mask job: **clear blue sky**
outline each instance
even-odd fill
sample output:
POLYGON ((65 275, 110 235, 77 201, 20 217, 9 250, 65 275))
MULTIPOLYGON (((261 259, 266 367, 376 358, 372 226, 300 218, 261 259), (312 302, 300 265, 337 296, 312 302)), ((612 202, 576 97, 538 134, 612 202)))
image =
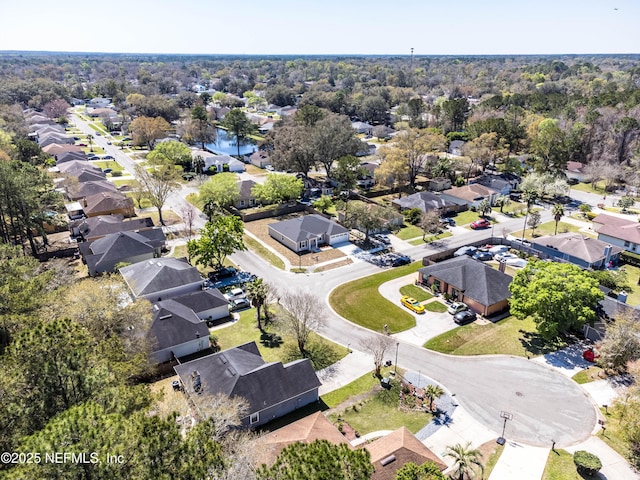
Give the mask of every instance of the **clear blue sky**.
POLYGON ((640 0, 440 0, 359 1, 345 0, 127 0, 90 1, 84 0, 6 0, 0 10, 0 50, 28 50, 108 52, 234 54, 408 54, 413 46, 415 55, 612 53, 640 53, 640 0))

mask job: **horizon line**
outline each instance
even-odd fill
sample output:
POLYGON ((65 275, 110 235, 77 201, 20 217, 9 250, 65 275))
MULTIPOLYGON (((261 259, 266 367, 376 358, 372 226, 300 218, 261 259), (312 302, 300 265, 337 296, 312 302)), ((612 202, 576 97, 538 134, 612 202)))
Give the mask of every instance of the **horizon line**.
POLYGON ((127 52, 47 50, 22 50, 11 49, 7 50, 0 50, 0 55, 11 54, 58 54, 81 55, 144 55, 149 56, 153 55, 164 56, 217 56, 240 57, 255 57, 282 56, 293 57, 297 56, 304 57, 390 57, 394 56, 411 57, 478 57, 525 56, 531 57, 540 56, 635 56, 640 55, 638 52, 614 53, 610 52, 606 53, 496 53, 433 53, 427 54, 405 53, 188 53, 166 52, 127 52))

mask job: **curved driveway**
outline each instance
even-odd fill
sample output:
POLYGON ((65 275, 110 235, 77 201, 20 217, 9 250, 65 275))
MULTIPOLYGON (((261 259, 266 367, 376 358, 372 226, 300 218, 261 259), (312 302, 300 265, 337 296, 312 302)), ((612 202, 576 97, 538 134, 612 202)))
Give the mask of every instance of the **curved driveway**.
MULTIPOLYGON (((596 410, 586 393, 573 381, 547 367, 523 358, 503 355, 470 357, 444 355, 400 341, 398 349, 398 365, 425 374, 444 385, 473 417, 498 435, 502 433, 504 421, 499 415, 503 411, 511 413, 514 417, 506 423, 505 439, 538 446, 550 446, 553 439, 559 447, 572 445, 584 440, 590 435, 596 424, 596 410)), ((333 289, 348 281, 380 271, 378 267, 363 262, 317 274, 294 274, 275 269, 250 252, 240 252, 233 255, 233 260, 243 268, 261 276, 283 291, 296 289, 307 290, 326 300, 333 289)), ((318 333, 333 341, 357 350, 361 340, 378 334, 351 323, 328 308, 325 324, 318 333)), ((420 246, 420 251, 411 252, 414 257, 426 254, 426 248, 420 246)))

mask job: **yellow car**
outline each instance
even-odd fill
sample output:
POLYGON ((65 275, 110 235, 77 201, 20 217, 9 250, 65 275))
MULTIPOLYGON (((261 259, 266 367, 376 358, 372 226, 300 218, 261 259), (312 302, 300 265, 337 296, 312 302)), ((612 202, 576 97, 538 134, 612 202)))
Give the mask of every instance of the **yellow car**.
POLYGON ((404 306, 417 313, 420 314, 425 312, 425 308, 418 301, 411 297, 407 296, 404 296, 401 298, 401 302, 404 306))

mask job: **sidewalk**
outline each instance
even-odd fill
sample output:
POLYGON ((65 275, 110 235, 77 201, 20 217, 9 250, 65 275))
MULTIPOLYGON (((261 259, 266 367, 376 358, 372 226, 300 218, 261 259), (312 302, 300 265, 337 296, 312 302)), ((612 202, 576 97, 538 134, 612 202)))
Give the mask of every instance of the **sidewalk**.
POLYGON ((374 371, 374 363, 372 355, 352 350, 352 352, 342 359, 334 364, 324 369, 315 372, 322 383, 319 389, 319 395, 323 395, 327 393, 340 388, 355 380, 361 376, 374 371))

